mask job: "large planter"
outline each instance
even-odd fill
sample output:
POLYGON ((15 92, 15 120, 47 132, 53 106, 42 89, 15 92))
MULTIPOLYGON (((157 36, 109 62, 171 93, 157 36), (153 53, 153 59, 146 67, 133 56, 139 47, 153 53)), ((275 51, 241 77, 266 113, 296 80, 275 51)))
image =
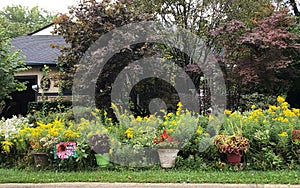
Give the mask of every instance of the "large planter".
POLYGON ((32 154, 34 158, 35 167, 39 169, 41 169, 46 168, 49 164, 49 158, 47 153, 41 152, 32 152, 32 154))
POLYGON ((227 161, 230 163, 236 165, 234 164, 239 164, 241 161, 242 154, 231 153, 227 153, 227 161))
POLYGON ((95 154, 96 161, 98 166, 103 167, 107 166, 109 163, 109 154, 107 153, 103 153, 105 154, 95 154))
POLYGON ((157 151, 159 156, 160 164, 162 168, 171 168, 175 166, 176 158, 179 151, 178 149, 158 149, 157 151))

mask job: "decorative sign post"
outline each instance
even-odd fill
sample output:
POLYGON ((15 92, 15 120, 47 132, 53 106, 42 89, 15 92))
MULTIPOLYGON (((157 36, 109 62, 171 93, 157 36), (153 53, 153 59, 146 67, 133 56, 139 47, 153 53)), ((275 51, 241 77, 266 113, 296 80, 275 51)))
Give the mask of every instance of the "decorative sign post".
POLYGON ((55 143, 54 146, 54 159, 67 159, 71 157, 75 158, 79 157, 78 156, 76 152, 76 142, 61 142, 59 143, 55 143))

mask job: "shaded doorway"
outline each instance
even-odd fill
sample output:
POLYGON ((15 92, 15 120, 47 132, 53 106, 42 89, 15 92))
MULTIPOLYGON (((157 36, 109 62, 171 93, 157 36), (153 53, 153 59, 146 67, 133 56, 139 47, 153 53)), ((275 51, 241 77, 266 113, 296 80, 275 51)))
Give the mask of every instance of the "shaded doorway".
POLYGON ((13 99, 6 100, 6 106, 1 115, 2 117, 9 118, 13 116, 14 115, 20 115, 24 116, 27 114, 28 110, 28 103, 32 101, 36 101, 36 92, 32 89, 32 85, 36 85, 37 83, 37 76, 18 76, 15 78, 21 82, 26 82, 26 85, 27 89, 23 91, 16 91, 11 94, 12 98, 13 99))

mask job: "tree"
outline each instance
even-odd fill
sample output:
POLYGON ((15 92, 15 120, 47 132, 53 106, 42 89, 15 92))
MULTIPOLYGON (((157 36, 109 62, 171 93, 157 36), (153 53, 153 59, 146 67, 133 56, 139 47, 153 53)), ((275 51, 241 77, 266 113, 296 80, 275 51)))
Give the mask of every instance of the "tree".
MULTIPOLYGON (((71 46, 61 47, 62 54, 59 58, 61 71, 60 78, 64 87, 70 87, 72 84, 72 77, 76 69, 76 65, 91 43, 107 32, 115 28, 132 22, 144 20, 153 17, 167 25, 177 25, 189 30, 201 37, 209 45, 218 48, 216 39, 208 35, 209 31, 219 26, 224 23, 234 19, 242 20, 248 26, 252 26, 274 10, 269 0, 263 0, 259 1, 253 0, 243 1, 221 0, 205 0, 201 1, 189 0, 181 0, 177 1, 169 0, 165 1, 157 0, 149 1, 145 0, 113 1, 105 1, 97 2, 92 0, 83 1, 76 7, 71 7, 69 15, 63 15, 56 20, 56 24, 60 26, 55 29, 55 32, 65 37, 66 41, 71 46)), ((176 49, 170 48, 163 46, 158 46, 162 52, 172 58, 171 60, 190 71, 191 76, 196 85, 200 86, 201 69, 194 66, 190 66, 196 63, 190 57, 176 49)), ((117 68, 112 74, 113 76, 107 79, 105 83, 110 84, 122 68, 127 63, 132 60, 132 51, 138 51, 138 48, 125 50, 120 54, 116 55, 114 63, 117 68), (125 64, 121 65, 121 60, 125 61, 127 59, 125 64)), ((101 86, 102 88, 110 88, 101 86)))
MULTIPOLYGON (((105 0, 100 2, 93 0, 83 0, 76 6, 71 7, 68 14, 62 15, 55 20, 55 28, 54 33, 61 35, 64 37, 69 46, 55 46, 61 49, 61 54, 58 59, 60 63, 59 64, 60 72, 58 76, 59 84, 66 89, 70 89, 73 83, 73 76, 76 70, 76 66, 90 45, 103 35, 113 29, 127 24, 141 21, 150 20, 151 15, 134 10, 131 0, 119 0, 115 1, 105 0)), ((102 81, 98 85, 98 91, 102 90, 98 95, 97 106, 103 108, 109 109, 111 105, 109 97, 110 91, 110 84, 112 84, 118 73, 132 60, 134 55, 144 44, 139 45, 137 44, 129 47, 116 54, 109 62, 110 67, 104 71, 103 75, 107 75, 101 77, 102 81)))
POLYGON ((286 93, 293 80, 292 78, 296 76, 295 72, 293 68, 294 63, 292 56, 299 53, 299 45, 296 40, 299 40, 299 36, 289 31, 289 27, 293 26, 294 23, 292 17, 285 11, 277 11, 255 23, 253 27, 247 27, 243 22, 235 20, 220 27, 212 31, 212 35, 220 41, 222 48, 221 48, 224 55, 221 56, 220 61, 225 72, 228 86, 230 92, 229 95, 230 108, 237 109, 239 105, 241 94, 256 92, 268 95, 276 95, 286 93))
POLYGON ((10 94, 15 91, 21 91, 27 88, 26 87, 26 86, 15 79, 14 74, 29 69, 25 67, 23 60, 23 58, 19 57, 19 52, 17 51, 12 51, 11 49, 10 40, 7 35, 5 29, 0 26, 0 78, 1 76, 0 85, 0 115, 5 105, 5 99, 10 98, 10 94))
POLYGON ((56 16, 45 10, 41 9, 40 10, 38 6, 36 6, 30 9, 28 7, 24 7, 20 5, 16 5, 12 6, 8 6, 4 8, 3 9, 0 13, 0 22, 3 27, 7 28, 8 32, 8 35, 12 38, 26 34, 32 33, 33 32, 51 23, 53 23, 53 21, 56 16))
MULTIPOLYGON (((260 21, 271 14, 274 10, 274 8, 269 0, 259 0, 261 1, 253 0, 236 1, 228 0, 203 0, 199 1, 191 0, 178 0, 180 1, 168 0, 164 1, 156 0, 149 1, 145 0, 137 0, 135 1, 137 8, 155 15, 157 19, 167 25, 176 25, 186 29, 202 38, 210 48, 214 50, 216 54, 219 52, 223 52, 224 48, 223 44, 220 44, 220 40, 224 42, 223 37, 217 38, 215 36, 211 37, 210 31, 234 20, 238 20, 244 24, 245 26, 250 28, 255 26, 260 21)), ((172 58, 171 59, 186 70, 189 74, 194 83, 198 88, 198 94, 200 90, 204 90, 208 87, 205 87, 206 81, 202 82, 203 79, 207 79, 202 73, 200 68, 196 65, 198 62, 177 49, 169 49, 164 51, 172 58)), ((242 52, 237 44, 236 48, 227 49, 227 55, 243 56, 242 52)), ((230 86, 230 85, 227 79, 227 88, 228 96, 236 96, 239 90, 230 86)), ((210 104, 206 104, 206 101, 210 101, 209 91, 208 90, 206 97, 202 98, 204 105, 204 109, 201 109, 203 113, 210 104)), ((235 43, 236 38, 229 33, 228 35, 228 41, 226 38, 227 46, 234 47, 229 43, 235 43)), ((231 74, 225 66, 221 64, 224 74, 228 76, 231 74)), ((230 77, 235 80, 239 78, 236 77, 230 77)), ((190 49, 192 52, 194 49, 190 49)), ((236 62, 232 62, 233 65, 236 62)))

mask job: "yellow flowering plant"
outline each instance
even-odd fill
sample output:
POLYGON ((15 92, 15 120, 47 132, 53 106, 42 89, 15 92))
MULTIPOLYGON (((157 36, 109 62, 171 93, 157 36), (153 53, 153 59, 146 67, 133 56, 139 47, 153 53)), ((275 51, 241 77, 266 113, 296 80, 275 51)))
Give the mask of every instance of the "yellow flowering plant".
POLYGON ((162 110, 164 114, 163 121, 158 128, 156 138, 160 138, 161 136, 162 135, 166 133, 169 137, 173 138, 176 142, 178 142, 179 147, 181 147, 185 145, 190 139, 194 134, 202 134, 203 130, 201 126, 198 126, 199 120, 199 115, 190 111, 182 109, 182 105, 180 101, 177 105, 177 109, 175 113, 169 112, 168 114, 166 111, 162 110))
POLYGON ((157 128, 162 122, 161 118, 160 118, 154 114, 152 114, 148 116, 143 117, 139 116, 135 116, 131 114, 127 111, 117 107, 117 106, 113 104, 112 107, 118 120, 118 124, 113 126, 110 131, 111 136, 115 138, 115 140, 124 144, 135 145, 139 145, 142 147, 149 147, 153 145, 153 141, 156 136, 155 133, 157 128))
POLYGON ((144 117, 139 116, 135 116, 131 114, 127 111, 113 104, 112 108, 119 122, 109 128, 109 135, 111 139, 111 148, 109 151, 111 161, 120 164, 128 166, 145 166, 152 165, 157 163, 157 155, 156 151, 152 149, 154 139, 156 136, 156 130, 158 126, 162 123, 162 119, 154 114, 149 115, 144 117))
POLYGON ((226 114, 222 129, 220 131, 228 135, 242 136, 248 138, 252 148, 247 152, 248 158, 252 160, 252 162, 261 168, 272 167, 280 167, 286 159, 293 159, 294 156, 291 154, 294 149, 291 132, 300 126, 300 116, 299 109, 291 108, 282 96, 278 96, 276 99, 277 103, 275 104, 269 105, 264 108, 257 108, 258 105, 252 105, 248 111, 240 112, 232 112, 228 110, 224 112, 226 114))
POLYGON ((40 122, 40 121, 36 122, 37 126, 30 125, 20 130, 19 139, 21 140, 28 141, 30 146, 31 146, 32 150, 39 152, 49 152, 53 150, 53 144, 58 142, 61 141, 75 141, 78 137, 79 139, 79 134, 70 128, 72 127, 67 127, 63 119, 56 118, 54 121, 47 123, 40 122))
POLYGON ((95 152, 95 153, 100 154, 108 153, 110 148, 109 128, 112 127, 112 119, 108 117, 107 116, 107 112, 103 111, 98 110, 100 109, 94 108, 96 109, 89 109, 89 119, 82 117, 77 124, 74 124, 75 129, 80 135, 79 144, 81 148, 84 151, 89 149, 87 148, 89 148, 95 152))

